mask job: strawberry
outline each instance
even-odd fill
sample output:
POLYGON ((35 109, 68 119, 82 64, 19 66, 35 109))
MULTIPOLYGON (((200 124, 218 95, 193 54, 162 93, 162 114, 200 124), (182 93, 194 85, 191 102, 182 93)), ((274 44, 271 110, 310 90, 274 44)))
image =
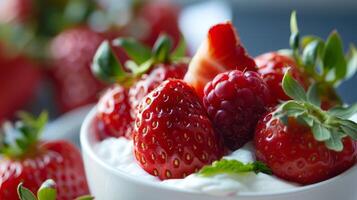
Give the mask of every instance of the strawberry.
POLYGON ((139 106, 139 110, 135 123, 135 127, 133 135, 134 141, 134 149, 135 157, 140 166, 149 173, 162 179, 182 178, 192 173, 197 171, 204 166, 220 158, 223 152, 218 135, 215 134, 213 127, 201 103, 199 98, 192 87, 188 86, 185 82, 175 79, 169 79, 161 84, 146 96, 139 106))
POLYGON ((26 105, 33 97, 37 88, 38 88, 41 78, 41 72, 36 68, 35 64, 30 61, 26 58, 22 56, 16 56, 11 58, 4 55, 0 52, 0 117, 0 122, 5 119, 10 117, 19 109, 26 105), (23 75, 26 74, 26 76, 23 75))
POLYGON ((249 71, 243 72, 236 70, 225 72, 217 75, 211 82, 207 83, 204 92, 203 102, 208 114, 212 121, 216 129, 223 136, 226 146, 232 150, 235 150, 241 147, 247 142, 253 138, 255 126, 261 115, 265 113, 267 108, 273 102, 267 85, 258 73, 249 71))
POLYGON ((51 52, 53 64, 53 68, 52 70, 57 92, 56 92, 61 111, 66 112, 75 108, 92 103, 97 102, 97 94, 106 86, 96 79, 92 74, 90 68, 92 59, 99 45, 105 38, 101 35, 85 27, 77 27, 65 31, 61 33, 55 38, 51 44, 51 52))
POLYGON ((108 41, 104 41, 96 53, 92 66, 93 73, 101 80, 117 84, 113 88, 108 90, 99 101, 95 124, 100 140, 109 137, 117 137, 124 136, 131 139, 132 127, 138 105, 142 98, 146 95, 163 81, 169 78, 182 78, 187 68, 187 64, 181 60, 185 50, 184 46, 180 45, 170 54, 171 47, 171 43, 169 38, 165 36, 160 36, 152 51, 142 44, 134 40, 126 38, 120 38, 112 42, 117 46, 121 46, 132 60, 127 61, 125 69, 116 57, 108 41))
POLYGON ((281 83, 283 77, 286 71, 290 68, 294 79, 298 80, 300 84, 304 85, 305 89, 308 86, 306 78, 297 66, 296 62, 291 58, 285 55, 280 54, 277 52, 270 52, 261 55, 255 58, 255 61, 258 67, 258 71, 261 75, 264 80, 268 85, 273 97, 276 99, 276 105, 279 101, 283 101, 291 99, 284 93, 282 88, 281 83))
POLYGON ((108 137, 118 137, 123 136, 129 138, 131 137, 133 119, 130 114, 131 110, 131 106, 128 100, 128 94, 127 89, 120 85, 116 84, 109 88, 100 99, 97 105, 97 111, 95 125, 100 139, 104 139, 108 137))
POLYGON ((185 76, 184 80, 194 87, 200 97, 203 97, 203 92, 205 84, 213 79, 217 74, 231 70, 235 70, 235 69, 243 71, 245 70, 252 71, 256 70, 254 61, 247 53, 241 43, 240 39, 233 26, 229 21, 225 23, 221 23, 211 27, 206 38, 192 59, 187 73, 185 76))
POLYGON ((284 179, 302 184, 310 184, 326 180, 343 172, 355 164, 357 160, 357 148, 355 140, 357 139, 357 123, 346 119, 356 112, 357 105, 347 108, 337 108, 326 111, 320 109, 320 102, 318 96, 318 91, 316 85, 311 86, 306 94, 302 86, 287 73, 283 79, 283 88, 287 95, 293 99, 280 105, 277 110, 264 116, 257 124, 254 141, 256 149, 256 153, 257 159, 267 164, 275 175, 284 179))
POLYGON ((145 96, 159 85, 165 80, 169 78, 183 79, 184 76, 187 70, 187 64, 185 63, 175 63, 171 64, 160 64, 157 66, 148 74, 143 75, 141 79, 134 85, 130 88, 129 92, 129 96, 132 107, 132 116, 136 117, 135 116, 137 111, 138 106, 141 101, 145 96))
POLYGON ((2 135, 0 151, 2 155, 0 165, 0 199, 18 199, 16 192, 16 186, 21 182, 33 192, 40 186, 42 182, 49 178, 51 178, 57 182, 57 188, 59 192, 58 200, 71 200, 78 196, 89 192, 85 177, 84 168, 80 153, 74 145, 64 140, 50 141, 39 141, 40 134, 47 120, 47 113, 42 113, 37 120, 28 114, 21 114, 22 121, 17 122, 15 128, 12 128, 10 124, 5 124, 2 135))

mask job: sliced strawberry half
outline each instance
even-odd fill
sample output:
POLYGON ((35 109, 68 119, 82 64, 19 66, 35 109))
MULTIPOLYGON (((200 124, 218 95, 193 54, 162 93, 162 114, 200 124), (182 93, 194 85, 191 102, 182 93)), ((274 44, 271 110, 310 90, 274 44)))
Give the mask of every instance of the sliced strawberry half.
POLYGON ((256 65, 253 59, 249 56, 244 48, 236 31, 230 21, 225 23, 221 23, 211 27, 206 38, 194 56, 189 66, 188 72, 185 76, 185 81, 195 88, 199 96, 202 97, 205 84, 213 79, 218 74, 227 71, 236 69, 241 71, 245 70, 256 71, 256 65))

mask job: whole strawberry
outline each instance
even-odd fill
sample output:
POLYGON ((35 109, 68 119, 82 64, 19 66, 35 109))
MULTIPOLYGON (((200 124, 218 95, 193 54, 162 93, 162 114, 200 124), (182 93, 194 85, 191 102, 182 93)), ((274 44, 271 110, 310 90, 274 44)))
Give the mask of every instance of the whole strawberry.
POLYGON ((185 48, 179 45, 171 54, 171 43, 169 38, 165 36, 161 36, 152 50, 132 39, 124 38, 120 38, 113 41, 114 45, 122 47, 131 59, 125 63, 125 67, 121 65, 118 58, 115 55, 108 41, 103 42, 97 52, 93 61, 92 68, 94 75, 104 81, 115 84, 111 89, 107 90, 101 98, 98 104, 95 124, 100 140, 109 137, 117 137, 124 136, 130 139, 133 127, 133 120, 137 112, 137 108, 139 103, 143 97, 165 80, 169 78, 183 78, 187 68, 186 62, 181 61, 185 48))
POLYGON ((18 199, 16 191, 17 185, 22 182, 27 188, 33 192, 37 190, 46 179, 51 178, 57 182, 57 188, 59 192, 58 200, 71 200, 80 195, 89 193, 86 181, 83 164, 80 153, 76 147, 70 143, 64 140, 52 141, 39 141, 40 134, 47 120, 47 115, 43 113, 36 119, 26 114, 22 114, 22 121, 17 122, 14 130, 10 124, 5 124, 1 139, 1 145, 0 150, 2 155, 0 163, 0 199, 8 199, 14 200, 18 199))
POLYGON ((51 53, 53 60, 53 76, 57 90, 56 89, 57 101, 58 101, 62 112, 66 112, 81 106, 96 102, 98 92, 104 88, 104 84, 97 80, 92 74, 90 68, 93 57, 98 47, 105 38, 99 34, 85 27, 78 27, 76 28, 69 29, 61 33, 55 38, 51 44, 51 53))
POLYGON ((270 52, 261 55, 255 58, 255 61, 258 67, 258 71, 262 77, 269 87, 271 93, 275 100, 276 104, 282 101, 288 100, 290 99, 283 90, 281 85, 282 79, 286 71, 289 69, 294 79, 298 80, 300 84, 305 85, 303 86, 308 86, 307 82, 307 78, 305 77, 297 66, 296 62, 291 58, 285 55, 280 54, 277 52, 270 52))
POLYGON ((232 150, 238 149, 253 138, 255 126, 261 115, 265 113, 272 100, 268 87, 258 73, 250 71, 244 72, 235 70, 219 74, 210 82, 206 86, 204 92, 203 102, 208 114, 212 121, 217 131, 220 132, 224 139, 225 145, 232 150))
POLYGON ((134 151, 137 161, 141 167, 149 173, 162 179, 182 178, 194 172, 196 172, 204 166, 213 162, 222 156, 222 148, 219 137, 215 133, 212 125, 201 103, 199 98, 192 87, 188 86, 185 82, 175 79, 171 79, 164 82, 145 97, 139 107, 139 111, 135 122, 134 139, 134 151))
POLYGON ((320 103, 317 90, 316 85, 310 87, 307 95, 302 87, 289 74, 285 74, 283 81, 283 89, 290 98, 294 99, 284 103, 275 111, 264 116, 257 124, 254 141, 256 149, 256 153, 257 159, 267 164, 272 170, 275 175, 284 179, 302 184, 310 184, 326 180, 343 172, 355 164, 357 160, 357 147, 356 143, 357 135, 357 123, 346 119, 356 112, 356 105, 349 108, 337 108, 326 111, 320 110, 320 103))
POLYGON ((217 74, 232 70, 249 71, 256 71, 256 65, 254 61, 247 53, 240 40, 236 31, 230 22, 218 24, 210 28, 206 38, 192 59, 189 66, 187 74, 185 76, 184 80, 194 87, 199 96, 202 98, 204 88, 207 82, 211 81, 217 74))

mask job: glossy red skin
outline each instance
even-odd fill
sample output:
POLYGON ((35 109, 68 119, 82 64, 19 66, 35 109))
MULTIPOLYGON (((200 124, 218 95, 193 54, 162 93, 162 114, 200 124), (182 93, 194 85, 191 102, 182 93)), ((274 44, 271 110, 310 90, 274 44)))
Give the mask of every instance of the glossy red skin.
POLYGON ((25 58, 20 56, 12 58, 5 57, 0 51, 0 122, 5 119, 11 118, 16 111, 22 108, 31 101, 39 85, 41 78, 41 74, 40 70, 36 68, 35 64, 31 62, 25 58))
POLYGON ((206 39, 191 61, 189 68, 184 80, 194 87, 199 96, 203 98, 203 91, 206 83, 212 80, 217 74, 232 70, 249 71, 256 71, 256 65, 254 61, 247 53, 241 42, 236 30, 230 22, 218 24, 210 28, 206 39))
POLYGON ((128 99, 128 90, 121 86, 116 84, 109 88, 100 99, 97 106, 97 111, 95 123, 95 129, 100 139, 104 139, 108 137, 122 137, 131 138, 133 127, 133 123, 134 121, 130 114, 131 110, 131 106, 128 99))
POLYGON ((22 160, 11 160, 4 158, 1 159, 0 166, 0 199, 9 200, 15 200, 19 199, 16 190, 19 183, 23 182, 24 186, 28 188, 36 194, 37 190, 45 180, 52 179, 56 182, 57 190, 58 190, 57 197, 58 200, 72 200, 81 195, 88 194, 89 192, 85 176, 84 168, 80 152, 76 148, 74 145, 66 141, 52 141, 50 142, 45 142, 40 145, 42 152, 22 160))
POLYGON ((280 54, 276 52, 270 52, 261 55, 255 58, 255 61, 258 67, 258 71, 262 76, 268 85, 270 89, 272 94, 275 97, 277 105, 281 101, 291 100, 291 98, 286 95, 282 88, 282 81, 284 74, 290 67, 293 78, 296 80, 306 88, 310 85, 308 84, 307 79, 299 70, 295 61, 291 58, 287 56, 280 54))
POLYGON ((357 149, 355 143, 352 146, 350 139, 344 139, 344 143, 346 147, 343 152, 338 153, 327 149, 324 143, 316 141, 313 136, 309 127, 298 124, 296 120, 292 118, 289 119, 289 126, 285 126, 279 119, 272 117, 272 113, 269 113, 258 122, 256 129, 254 141, 256 149, 256 153, 257 159, 267 164, 272 169, 273 174, 283 179, 305 185, 320 182, 328 179, 346 170, 355 164, 357 156, 357 149))
POLYGON ((160 86, 151 92, 139 106, 139 112, 135 122, 134 139, 134 151, 137 162, 141 167, 149 173, 162 179, 183 178, 188 175, 197 171, 204 166, 218 159, 222 156, 223 150, 219 137, 214 131, 213 127, 194 89, 181 80, 173 79, 169 79, 161 84, 160 86))
POLYGON ((249 71, 245 72, 234 70, 233 71, 222 73, 218 75, 210 82, 206 85, 203 99, 203 103, 216 129, 223 137, 226 146, 232 150, 235 150, 241 147, 247 142, 253 138, 256 123, 265 112, 272 102, 272 98, 267 85, 258 73, 249 71))
POLYGON ((153 69, 149 74, 144 74, 139 81, 138 81, 130 88, 129 93, 129 100, 131 104, 132 108, 131 113, 133 118, 135 119, 138 108, 138 106, 141 101, 147 94, 153 90, 158 86, 164 81, 170 78, 183 79, 184 76, 187 70, 188 65, 185 63, 174 63, 170 64, 160 64, 153 69))

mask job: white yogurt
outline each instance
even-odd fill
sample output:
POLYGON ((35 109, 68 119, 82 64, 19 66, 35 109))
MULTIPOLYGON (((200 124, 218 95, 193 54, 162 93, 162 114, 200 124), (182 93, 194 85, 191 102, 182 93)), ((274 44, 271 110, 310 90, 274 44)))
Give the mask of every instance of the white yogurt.
MULTIPOLYGON (((99 157, 108 164, 129 174, 135 176, 140 176, 140 178, 166 185, 170 187, 178 188, 192 191, 196 191, 213 195, 222 196, 227 196, 236 195, 239 193, 252 192, 256 193, 265 192, 275 192, 297 187, 298 185, 284 181, 274 176, 261 173, 255 174, 254 172, 250 172, 232 175, 225 174, 221 174, 210 177, 203 177, 196 174, 192 174, 183 179, 174 179, 162 181, 146 172, 137 164, 133 154, 133 141, 123 138, 109 138, 96 145, 95 149, 99 157)), ((246 144, 243 148, 239 149, 224 157, 226 159, 234 159, 246 163, 255 161, 252 144, 246 144)))

